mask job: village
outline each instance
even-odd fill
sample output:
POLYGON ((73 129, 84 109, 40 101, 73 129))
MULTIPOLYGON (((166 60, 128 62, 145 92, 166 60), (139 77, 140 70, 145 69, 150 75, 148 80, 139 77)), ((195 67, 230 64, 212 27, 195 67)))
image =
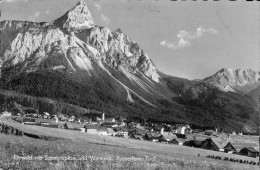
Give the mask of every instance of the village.
MULTIPOLYGON (((75 116, 69 116, 62 114, 52 115, 46 112, 41 115, 35 113, 22 115, 18 113, 14 116, 11 112, 3 111, 0 115, 0 117, 8 118, 25 125, 35 125, 53 128, 59 128, 78 131, 85 133, 96 135, 109 136, 127 138, 133 140, 143 140, 153 142, 163 143, 175 145, 180 145, 184 147, 192 147, 228 153, 231 154, 236 154, 250 157, 259 158, 259 146, 257 142, 254 142, 244 139, 242 133, 236 134, 229 134, 221 132, 218 132, 218 129, 207 129, 203 131, 202 129, 193 129, 188 125, 180 124, 172 125, 161 123, 147 123, 143 124, 135 122, 127 122, 125 118, 121 117, 113 118, 106 118, 105 113, 102 113, 101 117, 96 117, 95 120, 84 118, 75 118, 75 116)), ((11 133, 12 129, 5 128, 5 133, 11 133)), ((213 156, 215 155, 208 155, 209 158, 219 159, 213 156)), ((4 126, 0 127, 0 131, 3 131, 4 126)))

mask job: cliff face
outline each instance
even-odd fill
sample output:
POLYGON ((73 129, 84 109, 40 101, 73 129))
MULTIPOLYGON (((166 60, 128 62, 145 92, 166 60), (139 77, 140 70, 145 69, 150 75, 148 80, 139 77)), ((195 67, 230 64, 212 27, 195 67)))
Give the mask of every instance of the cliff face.
POLYGON ((96 26, 84 1, 78 3, 74 8, 67 12, 61 17, 49 23, 37 23, 17 21, 4 21, 0 23, 0 37, 1 41, 0 48, 0 62, 3 68, 13 67, 19 65, 19 71, 22 72, 24 71, 29 72, 41 69, 61 69, 69 71, 86 70, 89 74, 89 70, 93 69, 92 64, 95 62, 100 64, 105 63, 114 68, 121 66, 125 68, 132 73, 139 71, 158 83, 159 81, 159 77, 153 63, 142 49, 132 40, 126 35, 119 30, 112 32, 107 28, 96 26))
MULTIPOLYGON (((28 104, 24 97, 22 102, 19 96, 25 94, 30 95, 34 98, 41 97, 76 105, 83 108, 99 109, 106 110, 111 114, 142 118, 150 118, 156 121, 198 124, 222 127, 228 130, 236 128, 241 131, 244 127, 249 127, 254 130, 259 128, 256 122, 258 116, 255 110, 255 106, 251 99, 244 95, 259 86, 258 76, 253 70, 240 70, 222 69, 214 75, 203 80, 193 81, 166 75, 159 72, 144 50, 133 40, 119 29, 112 31, 108 28, 96 25, 84 1, 82 1, 58 19, 48 23, 44 22, 38 23, 23 21, 0 21, 0 76, 0 88, 13 91, 18 94, 13 97, 21 104, 28 104), (230 91, 238 93, 227 93, 230 91)), ((58 103, 49 107, 54 112, 64 110, 66 105, 61 108, 58 103)), ((14 98, 4 94, 10 101, 14 98)), ((41 107, 41 102, 32 105, 41 107)), ((2 103, 7 102, 3 98, 2 103)))
POLYGON ((259 86, 260 84, 259 80, 258 82, 259 76, 255 71, 254 71, 250 69, 246 70, 242 70, 240 69, 234 70, 228 68, 222 69, 212 76, 205 79, 203 80, 217 87, 221 90, 223 91, 227 91, 238 92, 246 94, 248 93, 259 86))

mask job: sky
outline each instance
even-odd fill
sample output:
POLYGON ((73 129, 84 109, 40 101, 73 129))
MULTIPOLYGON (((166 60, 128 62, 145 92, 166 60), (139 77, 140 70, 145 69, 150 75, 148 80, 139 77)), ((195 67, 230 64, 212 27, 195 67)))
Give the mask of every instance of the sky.
MULTIPOLYGON (((259 3, 255 1, 249 2, 244 0, 230 1, 204 1, 200 0, 196 1, 144 0, 84 0, 87 4, 95 23, 98 25, 108 27, 112 31, 119 28, 140 45, 154 62, 157 69, 169 75, 191 79, 202 79, 213 74, 222 68, 243 69, 252 69, 257 71, 260 51, 259 49, 260 13, 259 3)), ((0 4, 1 15, 0 21, 7 20, 25 20, 39 22, 55 20, 77 4, 78 0, 3 0, 0 4)))

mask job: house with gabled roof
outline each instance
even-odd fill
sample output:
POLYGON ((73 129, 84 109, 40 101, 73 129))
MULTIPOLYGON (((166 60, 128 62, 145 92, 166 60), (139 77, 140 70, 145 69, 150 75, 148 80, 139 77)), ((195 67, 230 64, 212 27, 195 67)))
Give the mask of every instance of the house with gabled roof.
POLYGON ((112 123, 116 122, 115 118, 103 118, 105 119, 101 122, 105 122, 112 123))
POLYGON ((159 141, 162 142, 168 142, 178 137, 174 134, 164 134, 160 136, 159 141))
POLYGON ((240 152, 241 155, 252 157, 255 157, 259 156, 259 150, 254 149, 256 148, 250 147, 244 147, 246 148, 242 148, 240 152))
POLYGON ((255 143, 244 143, 232 142, 228 142, 226 146, 223 148, 225 152, 232 153, 240 153, 241 149, 245 148, 246 147, 253 147, 251 148, 260 147, 255 143))
POLYGON ((80 124, 76 123, 66 122, 64 125, 64 129, 75 130, 79 130, 84 127, 84 124, 80 124))
POLYGON ((108 131, 107 128, 103 127, 99 127, 97 130, 97 132, 99 135, 103 135, 107 136, 108 135, 108 131))
POLYGON ((118 133, 116 132, 111 128, 107 128, 107 132, 109 136, 114 136, 118 133))
POLYGON ((156 133, 146 133, 146 135, 144 137, 145 140, 148 140, 154 142, 158 142, 160 138, 161 135, 156 133))
POLYGON ((98 126, 90 124, 86 124, 84 125, 85 131, 86 133, 93 134, 98 134, 97 130, 98 128, 98 126))
POLYGON ((205 149, 217 151, 224 151, 223 147, 224 149, 225 145, 226 147, 227 141, 220 138, 208 138, 202 143, 201 148, 204 149, 205 149))
POLYGON ((118 134, 123 135, 123 137, 127 138, 129 134, 128 133, 128 128, 126 127, 121 127, 121 128, 118 132, 118 134))
POLYGON ((183 145, 186 141, 186 139, 180 138, 175 138, 170 141, 169 142, 169 143, 177 145, 183 145))

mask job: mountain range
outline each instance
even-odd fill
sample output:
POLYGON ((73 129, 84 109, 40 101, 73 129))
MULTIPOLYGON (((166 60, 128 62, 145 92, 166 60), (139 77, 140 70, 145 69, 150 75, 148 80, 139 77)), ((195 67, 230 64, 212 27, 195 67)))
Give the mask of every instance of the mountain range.
POLYGON ((259 76, 254 70, 242 70, 222 69, 215 74, 202 80, 190 80, 167 75, 159 71, 143 49, 120 29, 112 31, 108 28, 96 25, 85 2, 81 1, 59 18, 51 22, 5 21, 0 22, 0 89, 0 103, 9 109, 15 109, 20 112, 25 108, 32 108, 40 112, 47 111, 53 114, 59 112, 79 116, 90 116, 94 110, 98 113, 104 110, 108 116, 125 116, 131 120, 149 120, 155 122, 180 123, 188 123, 195 126, 213 126, 226 131, 241 131, 253 133, 257 133, 259 116, 258 112, 259 76))

